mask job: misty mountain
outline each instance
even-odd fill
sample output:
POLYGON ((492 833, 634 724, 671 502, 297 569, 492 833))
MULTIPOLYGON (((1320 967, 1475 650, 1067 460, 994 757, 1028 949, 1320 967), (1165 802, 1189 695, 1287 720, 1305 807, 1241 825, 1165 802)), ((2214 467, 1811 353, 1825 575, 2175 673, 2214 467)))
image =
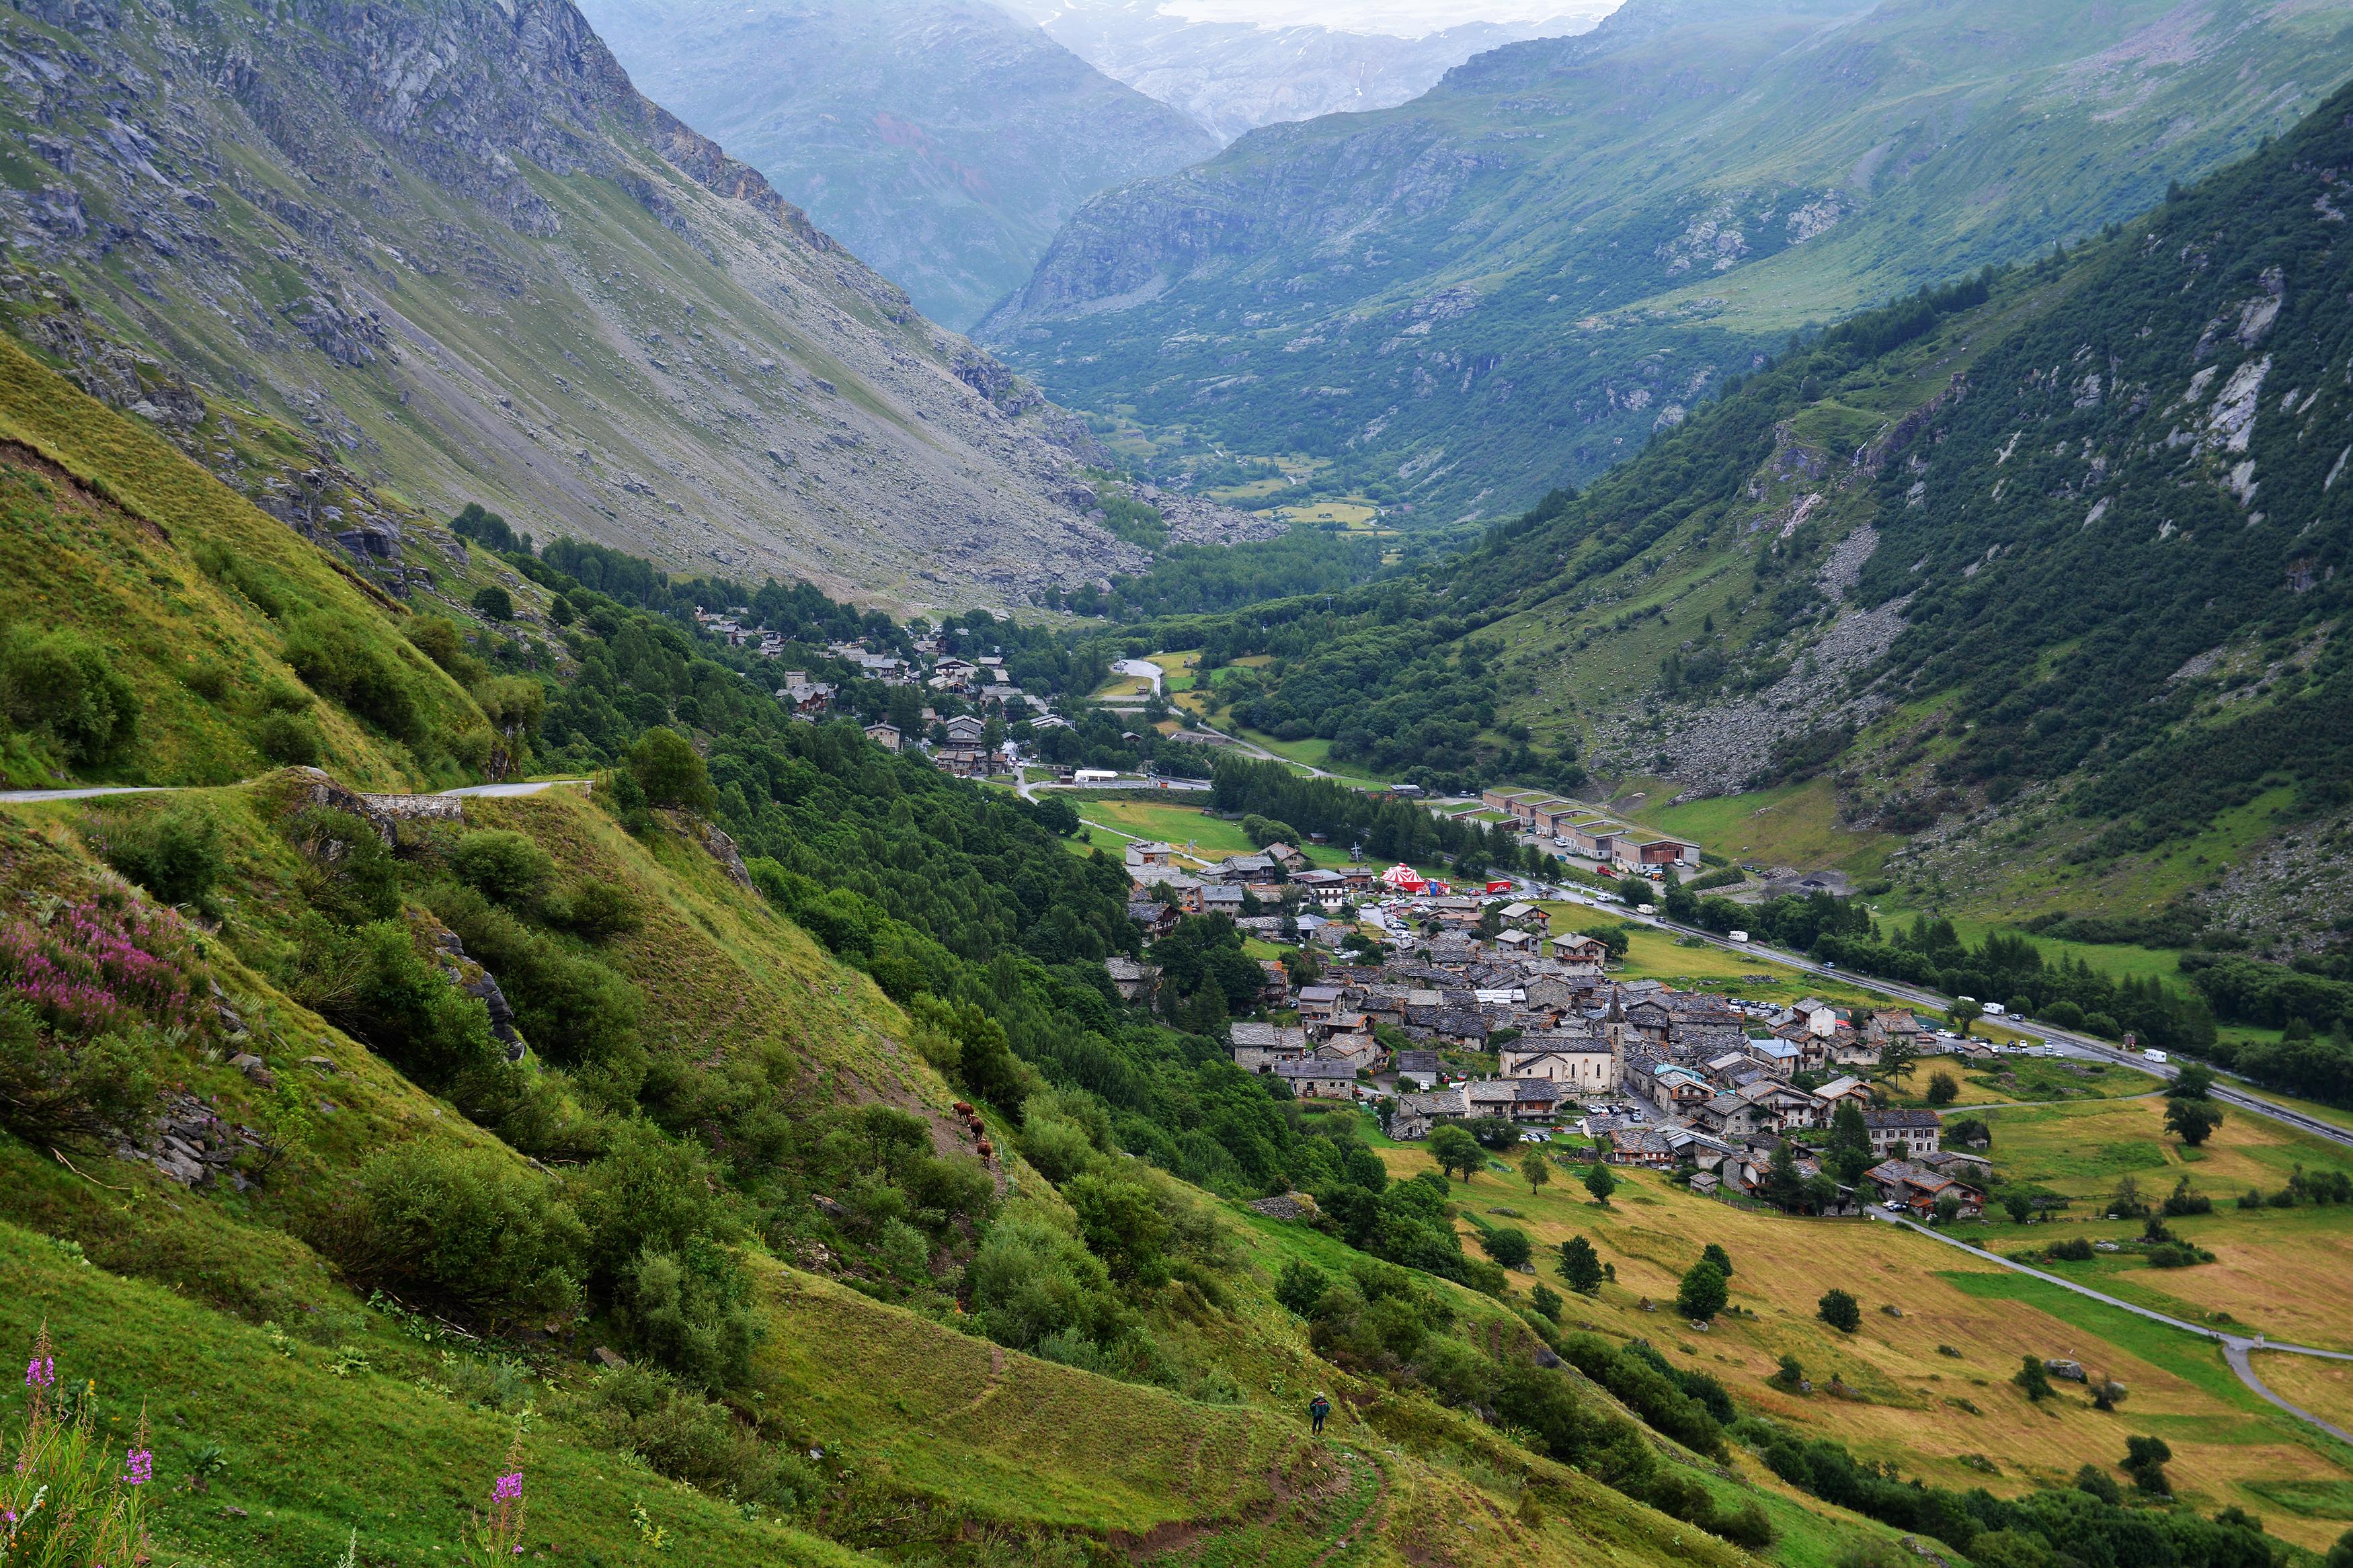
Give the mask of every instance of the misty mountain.
POLYGON ((1053 37, 1107 74, 1194 117, 1226 142, 1263 125, 1396 106, 1423 94, 1450 69, 1477 54, 1508 43, 1585 31, 1610 8, 1610 0, 1562 0, 1559 16, 1540 24, 1473 22, 1415 38, 1308 26, 1263 26, 1194 21, 1162 12, 1163 0, 1007 0, 1009 8, 1036 21, 1053 37))
POLYGON ((1061 224, 1090 195, 1131 180, 1171 172, 1214 153, 1219 143, 1188 116, 1110 79, 1051 39, 985 0, 762 0, 749 6, 710 0, 589 0, 588 16, 646 91, 744 158, 867 262, 904 288, 927 316, 963 329, 1024 281, 1061 224))

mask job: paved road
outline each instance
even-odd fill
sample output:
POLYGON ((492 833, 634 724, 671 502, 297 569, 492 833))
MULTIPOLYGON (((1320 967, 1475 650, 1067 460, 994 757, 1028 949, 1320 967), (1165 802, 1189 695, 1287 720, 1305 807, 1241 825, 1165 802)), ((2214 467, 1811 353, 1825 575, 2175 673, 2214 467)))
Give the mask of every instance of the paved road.
MULTIPOLYGON (((1911 984, 1867 976, 1757 942, 1737 943, 1707 931, 1609 904, 1576 888, 1562 888, 1560 897, 1673 934, 1696 938, 1727 952, 1746 954, 1942 1014, 1950 1007, 1952 999, 1911 984)), ((2128 1066, 2168 1080, 2179 1075, 2179 1063, 2153 1061, 2096 1038, 2013 1016, 1994 1022, 2061 1050, 2062 1055, 2128 1066)), ((2353 1131, 2293 1109, 2275 1105, 2232 1087, 2225 1080, 2215 1083, 2211 1098, 2253 1115, 2261 1116, 2345 1147, 2353 1148, 2353 1131)))
POLYGON ((1113 661, 1111 668, 1114 673, 1146 679, 1152 694, 1162 695, 1164 690, 1164 672, 1157 665, 1143 659, 1123 659, 1113 661))
POLYGON ((2271 1404, 2337 1438, 2353 1445, 2352 1434, 2283 1399, 2265 1385, 2252 1367, 2252 1354, 2257 1351, 2353 1362, 2353 1353, 2270 1341, 2263 1337, 2234 1334, 2196 1324, 2126 1301, 2072 1280, 2021 1263, 1911 1221, 1875 1208, 1865 1211, 1874 1219, 1901 1226, 1975 1257, 2137 1316, 2221 1345, 2227 1363, 2248 1388, 2271 1404))

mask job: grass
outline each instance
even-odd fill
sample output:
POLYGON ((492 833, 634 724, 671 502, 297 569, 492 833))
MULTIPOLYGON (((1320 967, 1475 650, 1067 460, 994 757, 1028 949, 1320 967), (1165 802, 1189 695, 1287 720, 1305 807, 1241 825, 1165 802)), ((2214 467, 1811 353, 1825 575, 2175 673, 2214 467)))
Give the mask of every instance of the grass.
POLYGON ((1943 1071, 1961 1085, 1957 1105, 1969 1106, 2119 1098, 2157 1092, 2163 1081, 2137 1069, 2099 1063, 2082 1063, 2042 1058, 2008 1058, 1993 1064, 1951 1056, 1920 1058, 1895 1103, 1910 1106, 1926 1105, 1925 1093, 1933 1076, 1943 1071))
MULTIPOLYGON (((58 1369, 66 1380, 94 1379, 101 1424, 121 1439, 143 1410, 153 1426, 156 1479, 147 1501, 165 1559, 310 1567, 340 1555, 353 1528, 367 1563, 423 1564, 445 1561, 472 1507, 484 1507, 514 1430, 514 1420, 417 1385, 436 1359, 400 1338, 386 1319, 330 1298, 314 1305, 332 1313, 339 1339, 360 1347, 371 1365, 336 1376, 329 1346, 296 1337, 280 1344, 262 1328, 208 1310, 157 1285, 122 1279, 17 1226, 0 1221, 0 1341, 19 1349, 45 1321, 56 1341, 58 1369), (181 1489, 193 1455, 208 1443, 223 1450, 227 1467, 203 1495, 181 1489)), ((776 1522, 754 1521, 723 1501, 670 1483, 625 1457, 590 1447, 543 1424, 524 1442, 529 1544, 591 1561, 629 1561, 638 1543, 629 1511, 641 1505, 673 1542, 667 1561, 714 1564, 757 1561, 843 1568, 859 1559, 832 1543, 776 1522)))
MULTIPOLYGON (((1612 1335, 1645 1337, 1672 1362, 1716 1374, 1741 1405, 1945 1486, 2013 1493, 2034 1483, 2063 1484, 2084 1460, 2114 1463, 2129 1432, 2158 1432, 2176 1450, 2175 1480, 2207 1512, 2231 1500, 2258 1511, 2253 1482, 2333 1483, 2353 1479, 2353 1456, 2335 1452, 2240 1385, 2214 1352, 2187 1336, 2112 1310, 2077 1311, 2078 1298, 2009 1273, 1976 1269, 1934 1241, 1867 1222, 1801 1220, 1694 1196, 1651 1173, 1625 1172, 1609 1209, 1593 1205, 1569 1170, 1556 1170, 1554 1181, 1532 1197, 1525 1183, 1489 1173, 1456 1189, 1466 1207, 1513 1206, 1539 1247, 1539 1275, 1559 1290, 1556 1247, 1570 1234, 1585 1234, 1618 1272, 1596 1300, 1571 1299, 1567 1317, 1612 1335), (2083 1358, 2131 1385, 2131 1397, 2117 1415, 2096 1412, 2072 1388, 2038 1409, 2007 1381, 2023 1354, 2083 1358), (1643 1311, 1641 1301, 1671 1302, 1678 1279, 1709 1241, 1722 1244, 1733 1258, 1732 1302, 1743 1311, 1697 1333, 1670 1311, 1643 1311), (1816 1319, 1816 1300, 1830 1285, 1850 1289, 1865 1306, 1863 1328, 1849 1337, 1816 1319), (1813 1396, 1788 1394, 1767 1382, 1782 1353, 1797 1355, 1817 1384, 1813 1396), (1966 1455, 1992 1456, 2002 1473, 1990 1478, 1961 1462, 1966 1455), (1823 1392, 1834 1372, 1859 1397, 1837 1401, 1823 1392)), ((2315 1521, 2277 1519, 2274 1528, 2304 1546, 2323 1547, 2336 1533, 2315 1521)), ((1430 1168, 1421 1147, 1388 1145, 1380 1156, 1399 1175, 1430 1168)))
MULTIPOLYGON (((330 767, 364 786, 405 789, 434 778, 459 783, 464 773, 445 760, 436 767, 327 700, 312 701, 282 658, 283 628, 256 600, 269 597, 283 617, 311 607, 342 616, 373 652, 400 668, 435 730, 480 729, 486 723, 465 693, 397 634, 406 615, 275 519, 264 515, 142 426, 89 397, 6 339, 0 339, 0 504, 7 514, 0 545, 12 613, 41 627, 75 629, 101 646, 140 699, 140 738, 127 755, 87 775, 97 782, 220 784, 268 771, 253 739, 267 688, 285 689, 311 710, 330 767), (255 585, 251 595, 206 575, 196 556, 206 547, 228 552, 255 585), (215 676, 218 695, 207 699, 196 688, 215 676)), ((11 783, 33 787, 54 782, 12 750, 11 783)))
MULTIPOLYGON (((1169 842, 1182 857, 1189 842, 1197 847, 1188 858, 1206 863, 1220 860, 1229 855, 1253 853, 1256 849, 1240 824, 1211 816, 1203 808, 1130 801, 1093 800, 1078 807, 1091 842, 1118 855, 1137 839, 1169 842)), ((1294 846, 1316 866, 1328 868, 1350 864, 1345 849, 1303 843, 1294 846)))
POLYGON ((1645 826, 1688 839, 1725 858, 1809 870, 1867 862, 1872 868, 1895 842, 1882 833, 1857 833, 1838 823, 1838 792, 1825 777, 1800 784, 1668 805, 1674 790, 1663 787, 1651 792, 1662 805, 1614 805, 1645 826))

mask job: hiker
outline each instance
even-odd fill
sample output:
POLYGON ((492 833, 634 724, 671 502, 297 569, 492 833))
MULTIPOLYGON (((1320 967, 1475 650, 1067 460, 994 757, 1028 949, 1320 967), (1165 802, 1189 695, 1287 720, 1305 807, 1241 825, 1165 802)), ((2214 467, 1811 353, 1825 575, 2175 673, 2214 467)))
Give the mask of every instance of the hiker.
POLYGON ((1318 1393, 1310 1403, 1308 1411, 1311 1417, 1312 1434, 1320 1436, 1332 1407, 1330 1402, 1323 1394, 1318 1393))

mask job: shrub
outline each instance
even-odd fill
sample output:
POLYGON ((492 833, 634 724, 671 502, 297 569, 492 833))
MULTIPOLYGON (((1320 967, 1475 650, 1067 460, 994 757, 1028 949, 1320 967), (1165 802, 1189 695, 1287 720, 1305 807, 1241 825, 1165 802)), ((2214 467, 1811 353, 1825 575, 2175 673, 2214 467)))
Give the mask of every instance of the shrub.
POLYGON ((641 1058, 637 1026, 643 1010, 643 995, 634 984, 594 956, 574 950, 560 939, 527 927, 507 910, 491 905, 471 889, 440 885, 431 895, 432 909, 463 941, 468 954, 496 977, 520 1030, 542 1058, 561 1064, 628 1064, 641 1058))
POLYGON ((284 659, 311 689, 331 698, 387 734, 405 741, 417 739, 423 732, 422 719, 406 672, 371 640, 365 628, 347 616, 320 610, 300 616, 287 632, 284 659))
POLYGON ((452 1086, 466 1073, 500 1065, 504 1057, 491 1035, 485 1003, 459 993, 441 970, 417 952, 406 928, 396 921, 382 921, 345 932, 318 930, 303 943, 302 966, 292 983, 295 998, 359 1038, 417 1081, 436 1091, 452 1086))
POLYGON ((642 791, 648 804, 654 806, 672 806, 706 813, 716 808, 717 797, 703 760, 684 736, 657 725, 645 731, 629 751, 627 761, 628 771, 642 791))
POLYGON ((1859 1305, 1854 1297, 1842 1289, 1833 1289, 1821 1297, 1818 1305, 1818 1315, 1821 1321, 1842 1332, 1852 1333, 1859 1330, 1861 1320, 1859 1305))
POLYGON ((317 730, 308 719, 293 714, 274 711, 263 714, 252 731, 254 747, 266 760, 281 766, 317 766, 322 754, 322 744, 317 730))
POLYGON ((134 740, 140 707, 135 691, 96 646, 71 632, 34 633, 19 628, 0 636, 0 710, 15 727, 47 733, 74 764, 98 764, 123 752, 134 740))
POLYGON ((1563 1298, 1541 1282, 1532 1287, 1530 1294, 1530 1308, 1540 1318, 1556 1325, 1559 1322, 1565 1304, 1563 1298))
POLYGON ((1303 1259, 1293 1258, 1287 1261, 1277 1280, 1275 1293, 1277 1302, 1300 1317, 1309 1317, 1333 1284, 1331 1277, 1319 1268, 1303 1259))
POLYGON ((440 615, 426 614, 416 617, 404 633, 411 644, 463 686, 471 687, 487 676, 487 667, 467 650, 462 635, 454 624, 440 615))
POLYGON ((1677 1310, 1687 1319, 1707 1321, 1723 1311, 1728 1300, 1727 1281, 1722 1270, 1704 1258, 1686 1272, 1680 1282, 1676 1300, 1677 1310))
POLYGON ((2053 1261, 2090 1261, 2094 1256, 2094 1245, 2088 1239, 2073 1238, 2053 1243, 2045 1249, 2045 1257, 2053 1261))
POLYGON ((1515 1227, 1501 1226, 1481 1231, 1479 1237, 1482 1247, 1494 1262, 1508 1269, 1525 1268, 1532 1254, 1532 1245, 1526 1233, 1515 1227))
POLYGON ((2053 1396, 2055 1393, 2046 1370, 2041 1359, 2030 1354, 2022 1357, 2020 1370, 2013 1374, 2011 1381, 2024 1392, 2032 1403, 2053 1396))
POLYGON ((123 1034, 111 1032, 80 1042, 45 1031, 31 1009, 17 1001, 0 1003, 0 1127, 31 1143, 96 1142, 134 1124, 152 1104, 155 1084, 146 1052, 123 1034))
POLYGON ((459 878, 494 902, 526 908, 537 904, 548 889, 555 869, 553 857, 525 835, 506 829, 466 833, 449 851, 450 867, 459 878))
POLYGON ((1117 1337, 1123 1326, 1106 1268, 1079 1240, 1059 1227, 1046 1212, 1026 1203, 1010 1205, 988 1230, 967 1269, 965 1282, 971 1305, 981 1327, 990 1339, 1015 1349, 1029 1349, 1052 1335, 1066 1333, 1101 1344, 1117 1337))
POLYGON ((304 855, 308 863, 302 889, 308 902, 320 913, 348 926, 392 918, 400 909, 400 871, 397 862, 373 826, 352 812, 309 807, 281 824, 281 834, 304 855))
POLYGON ((612 881, 590 878, 575 884, 559 907, 549 911, 552 918, 591 942, 599 942, 642 928, 643 918, 637 896, 627 888, 612 881))
POLYGON ((489 1149, 453 1148, 419 1141, 385 1151, 370 1160, 359 1173, 355 1205, 317 1227, 311 1239, 356 1279, 490 1323, 566 1312, 577 1307, 587 1233, 574 1210, 555 1196, 548 1184, 509 1156, 489 1149))
POLYGON ((707 1236, 694 1236, 674 1252, 648 1247, 623 1271, 614 1291, 615 1320, 628 1342, 681 1377, 715 1393, 742 1384, 749 1378, 751 1354, 762 1334, 761 1322, 751 1302, 751 1284, 734 1258, 707 1236))
POLYGON ((209 816, 195 808, 176 807, 153 816, 112 823, 103 837, 102 852, 110 866, 163 903, 202 906, 207 903, 225 868, 218 831, 209 816))
POLYGON ((632 1364, 602 1372, 582 1397, 557 1406, 557 1418, 580 1428, 602 1447, 639 1455, 658 1473, 720 1496, 791 1514, 818 1499, 828 1486, 822 1470, 781 1446, 761 1442, 755 1431, 735 1419, 731 1410, 654 1367, 632 1364))
POLYGON ((1940 1108, 1953 1103, 1957 1098, 1959 1090, 1958 1081, 1949 1073, 1938 1070, 1931 1076, 1926 1097, 1928 1105, 1940 1108))
POLYGON ((512 598, 505 588, 491 584, 480 589, 473 595, 470 602, 474 609, 488 619, 499 622, 509 622, 514 618, 514 609, 512 598))

